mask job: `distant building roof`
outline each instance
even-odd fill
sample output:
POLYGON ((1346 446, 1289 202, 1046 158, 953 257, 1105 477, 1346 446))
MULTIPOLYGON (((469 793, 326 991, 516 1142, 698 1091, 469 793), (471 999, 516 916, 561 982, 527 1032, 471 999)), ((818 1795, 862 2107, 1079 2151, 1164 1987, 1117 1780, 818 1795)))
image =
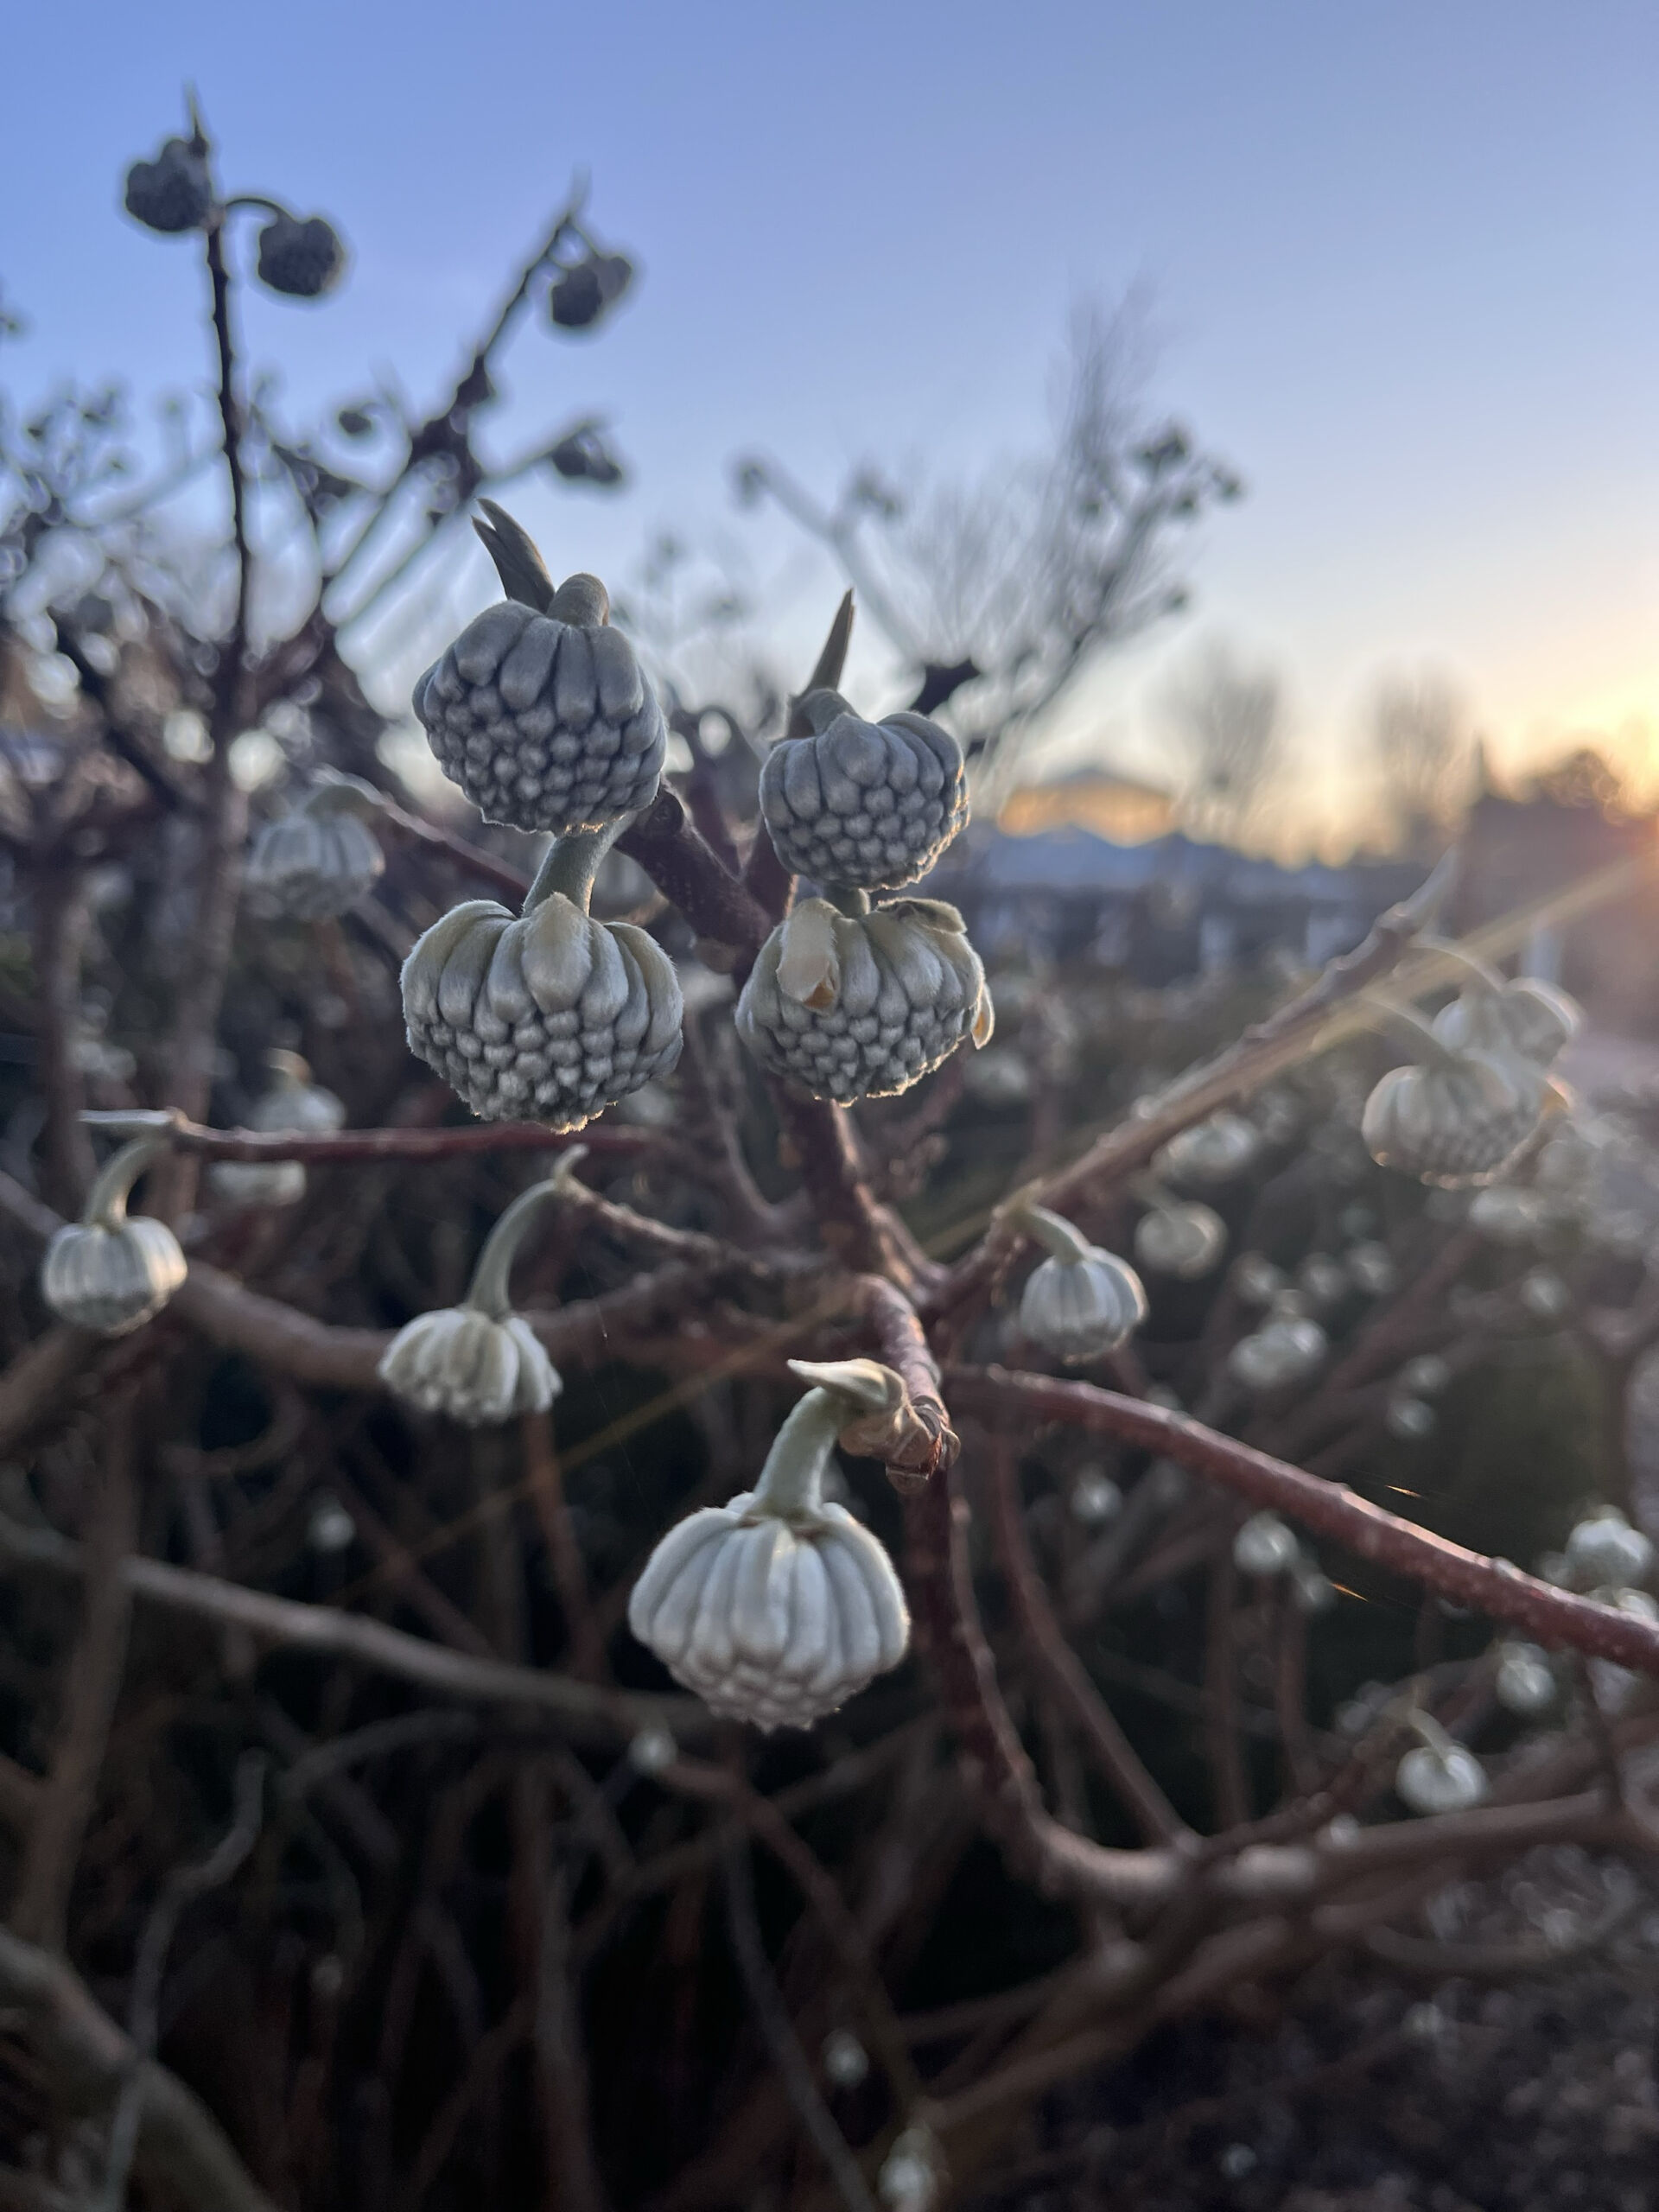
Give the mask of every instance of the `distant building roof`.
POLYGON ((934 877, 942 893, 952 880, 983 892, 1060 895, 1131 894, 1156 884, 1249 906, 1300 899, 1317 905, 1384 905, 1409 891, 1421 871, 1407 862, 1360 862, 1340 868, 1316 862, 1294 868, 1191 840, 1180 832, 1126 845, 1074 826, 1010 835, 1001 825, 963 839, 934 877))
POLYGON ((1067 828, 1084 830, 1119 844, 1132 845, 1164 836, 1172 829, 1174 800, 1167 791, 1100 769, 1084 768, 1061 778, 1020 787, 1009 795, 998 817, 998 828, 1012 836, 1027 837, 1067 828))

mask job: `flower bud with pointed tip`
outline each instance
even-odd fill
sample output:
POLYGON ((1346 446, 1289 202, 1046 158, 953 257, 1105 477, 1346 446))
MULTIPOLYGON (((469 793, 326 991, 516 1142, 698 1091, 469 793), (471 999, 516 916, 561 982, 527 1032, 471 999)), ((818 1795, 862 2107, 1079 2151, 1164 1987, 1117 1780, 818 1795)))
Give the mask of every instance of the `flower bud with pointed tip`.
POLYGON ((316 298, 333 289, 343 276, 347 261, 345 245, 331 225, 321 216, 301 219, 280 213, 260 230, 256 271, 260 282, 273 291, 289 297, 316 298))
POLYGON ((881 1544, 844 1508, 825 1501, 823 1484, 839 1430, 870 1408, 868 1390, 842 1391, 831 1365, 813 1370, 823 1379, 797 1403, 775 1440, 757 1486, 719 1508, 704 1508, 670 1530, 653 1552, 629 1599, 629 1626, 677 1678, 715 1711, 761 1726, 808 1726, 900 1662, 908 1644, 909 1620, 898 1577, 881 1544))
MULTIPOLYGON (((578 573, 534 606, 513 596, 484 610, 414 686, 413 704, 440 767, 491 822, 557 834, 609 824, 648 805, 658 791, 665 756, 668 729, 660 707, 630 642, 609 621, 609 596, 596 578, 578 573)), ((498 539, 486 535, 493 555, 498 539)))
POLYGON ((760 801, 767 831, 784 868, 822 884, 890 891, 915 881, 929 871, 968 820, 966 774, 960 747, 950 733, 919 715, 901 711, 876 724, 861 720, 836 692, 824 689, 808 693, 798 709, 812 734, 783 738, 767 753, 760 775, 760 801))
POLYGON ((380 802, 373 787, 354 778, 331 776, 318 785, 293 810, 262 828, 249 857, 243 881, 251 909, 262 916, 310 921, 334 918, 349 911, 372 887, 385 870, 385 855, 367 822, 380 802))
POLYGON ((1027 1205, 1015 1216, 1018 1224, 1043 1245, 1048 1254, 1027 1278, 1020 1300, 1020 1325, 1027 1338, 1070 1364, 1099 1358, 1121 1345, 1147 1318, 1147 1305, 1144 1288, 1134 1269, 1121 1258, 1091 1243, 1069 1222, 1044 1208, 1027 1205))
POLYGON ((112 1338, 135 1330, 159 1313, 187 1278, 186 1258, 171 1229, 157 1219, 128 1217, 127 1202, 132 1186, 154 1158, 167 1149, 165 1138, 140 1137, 122 1147, 105 1166, 92 1185, 80 1222, 61 1225, 48 1243, 41 1264, 41 1287, 47 1304, 60 1320, 112 1338))
POLYGON ((992 1034, 994 1018, 983 971, 957 910, 934 900, 899 900, 859 917, 839 912, 827 899, 801 901, 767 938, 745 984, 736 1011, 737 1033, 761 1065, 818 1096, 839 1102, 900 1093, 943 1062, 967 1038, 982 1046, 992 1034))

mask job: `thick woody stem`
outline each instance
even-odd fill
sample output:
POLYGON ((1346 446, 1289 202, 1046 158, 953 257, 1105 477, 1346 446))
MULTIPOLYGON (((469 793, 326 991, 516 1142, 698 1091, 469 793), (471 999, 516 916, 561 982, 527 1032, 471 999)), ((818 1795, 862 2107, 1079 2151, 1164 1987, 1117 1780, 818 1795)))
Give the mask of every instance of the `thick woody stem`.
POLYGON ((931 1281, 939 1272, 916 1244, 896 1215, 876 1200, 865 1176, 854 1128, 845 1109, 801 1096, 787 1086, 776 1081, 771 1086, 779 1120, 794 1153, 803 1184, 811 1201, 824 1243, 842 1264, 855 1271, 884 1275, 906 1289, 931 1281))
POLYGON ((31 1826, 10 1916, 12 1930, 26 1941, 60 1949, 65 1943, 70 1894, 95 1800, 109 1734, 125 1665, 131 1600, 124 1565, 137 1537, 138 1492, 133 1469, 133 1402, 130 1395, 111 1408, 86 1547, 85 1592, 78 1638, 65 1677, 55 1747, 31 1826))
POLYGON ((664 788, 654 802, 632 819, 619 840, 617 848, 640 865, 665 898, 678 909, 699 937, 732 948, 744 967, 753 960, 770 930, 772 918, 751 890, 731 875, 689 818, 684 804, 673 791, 664 788))
POLYGON ((855 1277, 853 1286, 878 1344, 880 1362, 899 1377, 906 1388, 906 1403, 895 1421, 893 1435, 882 1444, 884 1460, 895 1487, 904 1492, 929 1479, 956 1459, 961 1446, 940 1394, 938 1366, 912 1305, 902 1292, 883 1277, 867 1274, 855 1277))

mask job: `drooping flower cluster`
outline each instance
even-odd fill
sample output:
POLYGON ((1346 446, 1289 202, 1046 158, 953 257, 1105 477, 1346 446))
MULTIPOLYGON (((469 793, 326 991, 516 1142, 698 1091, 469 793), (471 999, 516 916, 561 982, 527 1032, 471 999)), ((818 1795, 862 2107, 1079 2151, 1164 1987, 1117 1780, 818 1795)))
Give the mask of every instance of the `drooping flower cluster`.
POLYGON ((768 938, 743 988, 735 1014, 739 1035, 761 1065, 817 1096, 841 1103, 900 1092, 942 1063, 967 1036, 982 1046, 992 1034, 993 1015, 983 971, 957 910, 939 901, 909 899, 854 914, 839 911, 826 899, 804 900, 768 938))
POLYGON ((1395 1068, 1381 1079, 1366 1102, 1361 1131, 1376 1162, 1444 1186, 1486 1183, 1501 1174, 1564 1099, 1548 1071, 1579 1023, 1578 1009, 1564 994, 1528 979, 1498 984, 1495 979, 1476 982, 1441 1010, 1424 1035, 1425 1064, 1395 1068))
POLYGON ((129 1217, 127 1207, 131 1187, 168 1144, 164 1136, 138 1137, 112 1155, 91 1188, 80 1221, 62 1225, 48 1243, 40 1274, 42 1296, 59 1319, 113 1338, 137 1329, 160 1312, 184 1281, 188 1268, 174 1231, 160 1219, 129 1217))
POLYGON ((562 1389, 562 1380, 529 1323, 512 1308, 508 1286, 512 1265, 532 1218, 548 1201, 566 1192, 584 1148, 576 1146, 563 1155, 552 1176, 520 1194, 499 1218, 482 1248, 463 1304, 417 1315, 399 1331, 379 1361, 378 1374, 392 1394, 421 1413, 442 1414, 468 1427, 498 1424, 524 1413, 544 1412, 562 1389))
POLYGON ((899 1580, 883 1547, 850 1512, 823 1497, 823 1483, 838 1433, 863 1414, 886 1408, 897 1379, 868 1360, 817 1365, 791 1360, 791 1370, 811 1386, 779 1431, 755 1489, 691 1515, 660 1540, 633 1590, 627 1614, 631 1628, 676 1677, 717 1713, 762 1726, 809 1726, 899 1662, 908 1645, 909 1621, 899 1580))

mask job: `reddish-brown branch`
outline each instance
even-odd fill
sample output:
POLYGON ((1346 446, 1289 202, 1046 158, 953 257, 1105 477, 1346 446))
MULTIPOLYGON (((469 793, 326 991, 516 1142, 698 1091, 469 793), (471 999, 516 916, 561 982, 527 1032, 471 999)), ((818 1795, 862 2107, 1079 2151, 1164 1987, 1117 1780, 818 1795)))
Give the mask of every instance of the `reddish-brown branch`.
POLYGON ((854 1128, 845 1109, 802 1095, 785 1084, 773 1080, 770 1086, 780 1123, 827 1248, 841 1264, 854 1271, 884 1275, 908 1290, 931 1281, 939 1272, 918 1247, 897 1216, 877 1201, 866 1178, 854 1128))
POLYGON ((597 1156, 631 1158, 653 1150, 658 1141, 650 1132, 626 1128, 557 1131, 533 1122, 500 1122, 430 1128, 394 1126, 317 1134, 216 1129, 180 1116, 164 1131, 175 1148, 208 1159, 253 1162, 293 1159, 312 1165, 371 1163, 386 1161, 420 1162, 504 1152, 562 1151, 580 1144, 597 1156))
POLYGON ((1659 1675, 1659 1627, 1538 1580, 1510 1563, 1472 1553, 1355 1495, 1178 1414, 1085 1384, 992 1368, 952 1369, 945 1378, 951 1397, 963 1409, 986 1414, 1015 1412, 1112 1436, 1178 1462, 1264 1508, 1284 1513, 1363 1557, 1497 1619, 1514 1624, 1546 1645, 1564 1645, 1647 1673, 1659 1675))
POLYGON ((732 947, 741 957, 752 958, 770 931, 771 918, 746 887, 730 874, 691 823, 683 802, 673 791, 664 788, 654 803, 632 822, 617 842, 617 849, 637 861, 700 937, 732 947))
POLYGON ((931 1478, 956 1459, 961 1446, 940 1395, 938 1367, 914 1309, 905 1294, 883 1277, 866 1274, 855 1277, 853 1287, 877 1341, 879 1357, 906 1385, 906 1402, 896 1417, 892 1435, 880 1440, 880 1452, 897 1487, 906 1491, 931 1478))

